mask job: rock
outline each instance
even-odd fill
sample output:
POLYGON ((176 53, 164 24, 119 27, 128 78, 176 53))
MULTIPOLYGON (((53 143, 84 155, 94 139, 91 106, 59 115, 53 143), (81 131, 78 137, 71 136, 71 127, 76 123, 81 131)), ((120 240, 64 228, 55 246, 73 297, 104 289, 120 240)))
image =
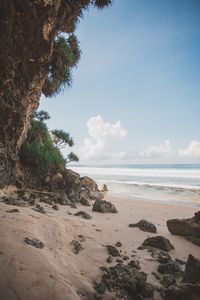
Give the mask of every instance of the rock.
POLYGON ((16 213, 21 212, 19 210, 14 208, 15 209, 12 209, 5 212, 12 213, 16 213))
POLYGON ((151 252, 151 256, 157 260, 155 261, 158 261, 160 263, 166 263, 170 261, 171 259, 171 257, 168 252, 161 250, 149 247, 151 248, 147 250, 150 252, 151 252))
POLYGON ((164 274, 162 280, 159 282, 166 288, 167 288, 176 282, 174 276, 171 274, 164 274))
POLYGON ((200 260, 196 258, 192 255, 190 254, 186 263, 185 270, 183 275, 183 279, 182 282, 187 283, 200 283, 200 260))
POLYGON ((80 242, 84 242, 86 240, 85 236, 81 235, 78 235, 78 237, 80 241, 80 242))
POLYGON ((136 259, 131 259, 131 261, 127 264, 130 266, 139 270, 140 269, 141 269, 139 261, 135 258, 136 259))
POLYGON ((4 203, 10 205, 22 207, 26 207, 27 205, 27 203, 18 198, 14 197, 8 197, 10 198, 5 197, 3 200, 4 203))
POLYGON ((198 284, 179 284, 177 287, 175 286, 166 290, 165 293, 165 300, 199 300, 200 298, 200 285, 198 284))
POLYGON ((102 282, 99 283, 94 287, 97 293, 102 294, 104 294, 106 291, 106 287, 104 283, 102 282))
POLYGON ((169 232, 175 235, 179 235, 183 236, 188 240, 199 246, 200 246, 200 220, 199 222, 200 216, 200 211, 195 213, 194 217, 185 219, 171 219, 167 221, 167 225, 169 232))
POLYGON ((182 270, 181 265, 176 262, 171 260, 170 262, 164 264, 160 264, 158 267, 158 272, 162 274, 170 274, 176 276, 182 276, 183 272, 182 270))
POLYGON ((156 248, 166 251, 170 251, 170 250, 174 249, 174 247, 170 242, 169 240, 162 236, 154 236, 156 237, 151 237, 146 239, 142 244, 142 246, 147 247, 145 246, 150 246, 156 248))
POLYGON ((25 237, 24 240, 24 242, 28 244, 37 248, 43 249, 42 248, 44 247, 44 243, 39 240, 35 238, 31 239, 27 237, 25 237))
POLYGON ((95 181, 91 178, 87 176, 85 176, 80 178, 81 184, 81 189, 85 188, 89 190, 89 198, 92 200, 101 200, 103 197, 103 192, 102 194, 98 188, 98 186, 95 181))
POLYGON ((72 245, 73 249, 72 249, 75 254, 78 254, 82 249, 83 251, 83 248, 81 244, 77 241, 74 240, 69 244, 72 245))
POLYGON ((141 272, 130 266, 122 264, 118 264, 114 266, 109 268, 108 272, 104 273, 102 277, 102 281, 105 285, 108 290, 109 291, 113 291, 115 294, 116 298, 127 299, 128 300, 134 299, 136 300, 143 299, 143 295, 145 297, 153 297, 153 287, 149 285, 146 283, 147 275, 143 272, 141 272))
POLYGON ((120 256, 120 254, 118 250, 115 246, 110 245, 106 245, 106 247, 108 251, 109 255, 110 255, 114 257, 120 256))
POLYGON ((85 198, 81 198, 80 203, 85 206, 91 206, 91 204, 89 200, 85 198))
POLYGON ((106 263, 112 263, 113 261, 113 257, 110 255, 109 255, 106 261, 108 262, 106 263))
POLYGON ((75 212, 74 216, 79 216, 85 219, 92 219, 91 215, 84 211, 80 211, 76 213, 75 212))
POLYGON ((72 202, 68 199, 66 195, 64 195, 60 197, 57 202, 58 203, 61 205, 70 205, 71 203, 72 202))
POLYGON ((122 260, 123 259, 125 261, 129 260, 131 258, 128 256, 123 256, 122 260))
POLYGON ((106 184, 103 184, 102 188, 99 190, 103 193, 104 193, 108 192, 108 188, 106 184))
POLYGON ((185 265, 186 263, 186 262, 180 259, 176 258, 175 261, 181 265, 185 265))
POLYGON ((160 281, 162 279, 162 275, 158 274, 160 273, 154 272, 152 270, 151 274, 152 273, 156 279, 160 281))
POLYGON ((40 204, 36 204, 35 208, 33 208, 33 210, 39 213, 46 214, 44 207, 40 206, 40 204))
POLYGON ((55 203, 52 207, 52 209, 57 210, 59 210, 58 204, 57 206, 55 203))
POLYGON ((119 241, 117 242, 116 242, 115 246, 117 247, 121 247, 122 245, 123 244, 119 241))
POLYGON ((118 212, 114 205, 110 202, 101 200, 96 200, 93 206, 92 210, 96 212, 105 213, 116 213, 118 212))
POLYGON ((148 221, 144 220, 140 220, 139 222, 131 224, 129 224, 129 227, 137 227, 141 230, 147 232, 156 233, 157 231, 156 226, 152 223, 148 221))

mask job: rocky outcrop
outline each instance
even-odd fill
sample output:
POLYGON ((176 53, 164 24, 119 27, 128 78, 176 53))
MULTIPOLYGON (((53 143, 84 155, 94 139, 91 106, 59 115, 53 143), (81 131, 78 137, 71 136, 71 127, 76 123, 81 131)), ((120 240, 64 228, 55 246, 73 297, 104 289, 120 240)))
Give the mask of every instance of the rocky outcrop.
POLYGON ((196 258, 192 255, 189 255, 185 268, 185 269, 182 282, 191 283, 199 283, 200 285, 200 260, 196 258))
POLYGON ((129 224, 129 227, 137 227, 141 230, 147 232, 156 233, 157 231, 156 226, 152 223, 148 221, 144 220, 140 220, 139 222, 135 223, 129 224))
POLYGON ((181 284, 178 286, 174 286, 166 291, 165 294, 165 300, 196 300, 200 299, 200 285, 186 284, 181 284))
POLYGON ((96 200, 93 206, 92 210, 96 212, 105 213, 116 213, 118 212, 114 205, 110 202, 101 200, 96 200))
POLYGON ((171 219, 167 221, 167 227, 171 234, 184 236, 187 239, 193 243, 199 246, 200 246, 200 211, 196 212, 198 213, 195 213, 194 217, 185 219, 171 219))

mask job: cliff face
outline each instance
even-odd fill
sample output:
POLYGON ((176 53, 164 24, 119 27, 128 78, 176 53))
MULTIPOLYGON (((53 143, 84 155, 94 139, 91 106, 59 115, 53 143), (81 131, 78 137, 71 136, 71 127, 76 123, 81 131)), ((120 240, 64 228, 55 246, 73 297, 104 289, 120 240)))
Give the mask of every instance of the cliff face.
POLYGON ((57 0, 36 0, 32 1, 22 0, 2 0, 0 4, 0 64, 1 68, 0 77, 0 187, 12 183, 15 176, 15 166, 18 152, 26 137, 29 126, 31 116, 38 107, 42 88, 47 75, 48 64, 51 56, 53 39, 55 38, 58 14, 61 7, 61 1, 57 0))

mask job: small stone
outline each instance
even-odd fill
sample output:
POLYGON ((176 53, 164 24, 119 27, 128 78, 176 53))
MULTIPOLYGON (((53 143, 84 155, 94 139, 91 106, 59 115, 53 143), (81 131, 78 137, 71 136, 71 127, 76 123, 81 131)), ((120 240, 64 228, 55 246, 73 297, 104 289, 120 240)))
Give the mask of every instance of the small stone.
POLYGON ((125 261, 129 260, 131 258, 128 256, 124 256, 123 259, 125 261))
POLYGON ((37 248, 43 249, 42 248, 44 247, 44 243, 39 240, 35 238, 31 239, 27 237, 25 237, 24 240, 24 242, 28 244, 37 248))
POLYGON ((82 250, 83 250, 83 248, 81 244, 77 241, 74 240, 69 244, 73 246, 73 251, 76 255, 77 254, 82 250))
POLYGON ((98 292, 100 294, 104 294, 106 291, 106 287, 104 283, 102 282, 98 283, 95 287, 96 292, 98 292))
POLYGON ((106 245, 106 247, 108 251, 109 255, 110 255, 114 257, 120 256, 120 254, 118 250, 115 246, 110 245, 106 245))
POLYGON ((112 256, 108 256, 107 261, 106 259, 107 263, 112 263, 113 261, 113 257, 112 256))
POLYGON ((81 204, 85 206, 91 206, 90 201, 88 199, 84 198, 83 197, 80 201, 81 204))
POLYGON ((17 209, 12 209, 5 212, 12 213, 16 213, 21 212, 17 209))
POLYGON ((84 242, 86 239, 83 235, 78 235, 80 242, 84 242))
POLYGON ((52 207, 52 209, 57 210, 59 210, 59 208, 57 204, 54 204, 52 207))
POLYGON ((74 216, 79 216, 85 219, 92 219, 91 215, 86 212, 82 211, 80 211, 76 213, 75 212, 74 216))
POLYGON ((121 247, 122 245, 123 244, 119 241, 117 241, 115 245, 117 247, 121 247))
POLYGON ((139 261, 136 259, 131 259, 131 261, 127 264, 130 266, 139 270, 140 269, 141 269, 139 261))

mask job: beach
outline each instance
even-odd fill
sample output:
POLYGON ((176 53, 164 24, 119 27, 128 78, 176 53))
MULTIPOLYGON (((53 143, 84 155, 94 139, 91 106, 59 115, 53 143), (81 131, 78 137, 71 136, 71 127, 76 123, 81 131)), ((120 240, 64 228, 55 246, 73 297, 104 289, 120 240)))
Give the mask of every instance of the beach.
MULTIPOLYGON (((17 206, 7 205, 0 201, 0 252, 1 276, 0 280, 1 300, 27 299, 34 300, 64 300, 93 299, 95 283, 99 282, 102 275, 102 267, 109 267, 116 264, 116 257, 110 264, 106 261, 108 257, 107 245, 115 245, 117 241, 122 244, 119 249, 121 257, 128 256, 127 263, 133 257, 139 260, 142 271, 147 272, 147 282, 160 286, 159 282, 151 273, 157 270, 158 264, 151 256, 147 250, 137 250, 146 238, 158 235, 168 238, 174 247, 169 253, 173 259, 177 258, 186 261, 189 253, 200 259, 199 247, 188 241, 183 237, 170 234, 166 225, 166 220, 174 218, 191 218, 198 209, 182 205, 173 205, 141 200, 137 201, 121 197, 112 197, 107 194, 104 199, 112 202, 118 210, 118 214, 92 212, 92 207, 88 207, 78 204, 77 209, 60 205, 58 211, 53 210, 49 204, 42 204, 47 214, 42 214, 35 211, 30 207, 16 207, 20 212, 7 212, 17 206), (137 228, 127 227, 131 223, 136 223, 143 218, 154 223, 157 228, 157 233, 144 232, 137 228), (23 242, 26 237, 39 239, 44 245, 43 249, 36 248, 23 242), (83 249, 76 255, 73 250, 72 241, 79 241, 83 249), (92 218, 88 220, 73 215, 79 211, 84 211, 90 214, 92 218)), ((102 299, 116 299, 107 292, 102 299)), ((161 299, 158 294, 154 299, 161 299)))

